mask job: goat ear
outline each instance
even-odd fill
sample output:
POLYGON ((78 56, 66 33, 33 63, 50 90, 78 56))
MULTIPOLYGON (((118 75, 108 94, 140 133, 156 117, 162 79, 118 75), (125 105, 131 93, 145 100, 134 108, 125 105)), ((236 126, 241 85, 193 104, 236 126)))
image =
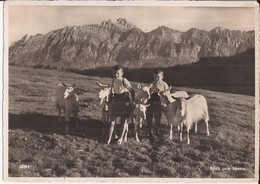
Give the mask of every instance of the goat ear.
POLYGON ((66 87, 68 86, 63 82, 62 81, 62 85, 66 87))
POLYGON ((148 107, 151 105, 149 104, 144 105, 147 107, 148 107))
POLYGON ((74 88, 76 86, 75 82, 72 86, 74 88))

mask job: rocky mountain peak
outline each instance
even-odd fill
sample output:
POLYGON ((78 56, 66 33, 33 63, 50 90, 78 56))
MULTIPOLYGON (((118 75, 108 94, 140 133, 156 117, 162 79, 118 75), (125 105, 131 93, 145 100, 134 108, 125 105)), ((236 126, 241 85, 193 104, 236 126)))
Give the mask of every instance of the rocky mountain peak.
POLYGON ((232 31, 218 27, 208 31, 201 30, 193 28, 185 32, 181 32, 164 26, 160 26, 150 32, 145 33, 122 17, 113 22, 112 20, 103 21, 101 24, 96 24, 81 26, 69 26, 41 35, 30 36, 26 35, 9 47, 9 52, 10 64, 25 65, 46 65, 63 68, 77 68, 82 69, 109 66, 119 63, 127 67, 155 67, 162 66, 164 67, 197 62, 202 57, 231 56, 242 53, 251 48, 254 48, 254 31, 240 32, 242 31, 232 31))
POLYGON ((223 30, 222 29, 221 27, 217 27, 213 29, 212 28, 211 32, 218 33, 219 33, 223 30))
POLYGON ((30 36, 27 34, 25 35, 21 38, 22 43, 23 42, 25 42, 29 40, 32 36, 30 36))
POLYGON ((102 26, 114 24, 113 23, 110 19, 106 21, 103 21, 101 24, 102 26))
POLYGON ((125 28, 130 29, 135 28, 135 26, 127 21, 127 20, 123 18, 119 18, 119 20, 118 18, 116 22, 120 25, 124 26, 125 28))

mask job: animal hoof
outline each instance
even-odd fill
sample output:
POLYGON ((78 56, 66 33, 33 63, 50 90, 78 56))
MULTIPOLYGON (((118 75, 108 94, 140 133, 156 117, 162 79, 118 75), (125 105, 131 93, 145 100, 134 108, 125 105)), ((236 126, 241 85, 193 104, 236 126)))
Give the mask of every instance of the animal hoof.
POLYGON ((208 137, 210 133, 208 131, 207 135, 208 137))
POLYGON ((140 142, 140 140, 138 139, 135 141, 140 142))
POLYGON ((121 145, 122 144, 122 140, 118 140, 117 143, 117 144, 121 145))

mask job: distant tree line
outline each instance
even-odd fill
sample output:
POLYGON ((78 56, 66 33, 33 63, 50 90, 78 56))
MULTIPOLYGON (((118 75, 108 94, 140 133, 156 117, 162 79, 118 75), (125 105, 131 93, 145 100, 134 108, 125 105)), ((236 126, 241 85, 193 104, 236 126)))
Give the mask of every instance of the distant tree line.
MULTIPOLYGON (((161 67, 165 74, 164 80, 170 85, 178 87, 185 87, 205 89, 215 91, 225 92, 250 95, 254 96, 255 92, 255 53, 254 49, 250 49, 250 50, 238 55, 227 57, 208 57, 202 58, 196 63, 184 65, 180 65, 171 67, 161 67)), ((107 77, 112 78, 112 67, 101 67, 93 69, 89 69, 83 70, 58 66, 45 65, 41 64, 36 64, 34 68, 66 70, 72 72, 84 75, 92 76, 107 77)), ((148 83, 152 82, 153 78, 153 72, 154 68, 134 68, 136 69, 125 68, 124 71, 126 78, 132 81, 140 82, 144 83, 148 83)), ((14 63, 9 65, 15 65, 14 63)))
MULTIPOLYGON (((235 56, 227 57, 219 57, 201 58, 199 62, 193 64, 185 65, 180 65, 172 67, 161 68, 164 72, 165 77, 164 78, 166 82, 170 85, 178 87, 188 87, 205 89, 215 91, 243 94, 250 95, 254 96, 255 92, 255 67, 254 48, 244 53, 235 56)), ((153 68, 140 68, 134 69, 124 68, 125 77, 130 80, 144 83, 148 83, 152 82, 153 78, 153 68)), ((68 70, 79 74, 91 76, 108 77, 112 77, 112 67, 102 67, 101 68, 91 69, 86 70, 68 69, 68 70)))

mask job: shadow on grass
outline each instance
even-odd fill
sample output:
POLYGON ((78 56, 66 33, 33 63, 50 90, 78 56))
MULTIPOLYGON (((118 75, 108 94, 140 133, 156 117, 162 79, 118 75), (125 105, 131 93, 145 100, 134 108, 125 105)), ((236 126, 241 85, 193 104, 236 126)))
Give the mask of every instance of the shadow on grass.
MULTIPOLYGON (((9 130, 17 129, 28 130, 32 130, 40 132, 56 133, 58 134, 65 135, 65 122, 63 121, 59 122, 57 116, 44 115, 40 114, 24 114, 20 115, 14 114, 9 113, 9 130)), ((94 139, 99 141, 103 141, 104 137, 103 139, 101 135, 102 133, 103 125, 101 121, 100 120, 92 119, 78 119, 77 122, 79 126, 79 129, 77 129, 72 119, 69 124, 69 131, 66 135, 73 135, 81 137, 94 139)))

